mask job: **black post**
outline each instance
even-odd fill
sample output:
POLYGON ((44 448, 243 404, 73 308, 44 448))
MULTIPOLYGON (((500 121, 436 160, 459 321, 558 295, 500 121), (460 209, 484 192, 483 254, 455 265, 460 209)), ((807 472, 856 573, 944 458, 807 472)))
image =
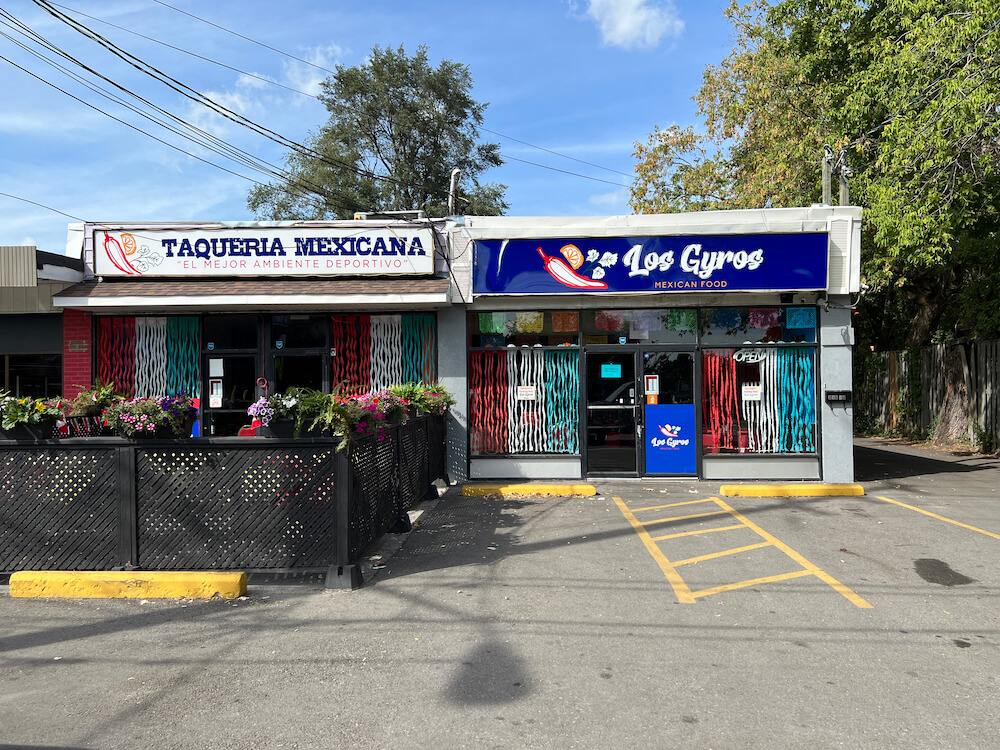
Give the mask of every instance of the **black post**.
POLYGON ((136 465, 135 446, 129 445, 115 449, 117 456, 116 474, 118 497, 119 559, 118 569, 139 568, 137 534, 137 512, 136 465))
POLYGON ((344 449, 335 454, 335 473, 334 477, 336 506, 336 534, 334 555, 335 563, 328 568, 325 585, 329 589, 348 589, 353 590, 359 588, 363 582, 360 565, 355 561, 350 561, 350 527, 351 501, 354 487, 352 465, 350 459, 351 445, 349 441, 344 449))

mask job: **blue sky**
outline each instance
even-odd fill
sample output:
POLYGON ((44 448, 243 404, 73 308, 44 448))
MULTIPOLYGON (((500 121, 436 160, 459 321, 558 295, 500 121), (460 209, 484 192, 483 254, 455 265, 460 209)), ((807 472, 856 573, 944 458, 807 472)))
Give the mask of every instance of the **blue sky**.
MULTIPOLYGON (((434 66, 446 58, 469 66, 476 100, 487 103, 483 139, 497 142, 510 161, 483 177, 506 185, 511 215, 610 215, 626 213, 635 141, 644 141, 654 126, 697 124, 694 96, 706 65, 721 62, 730 48, 731 28, 723 16, 724 2, 640 0, 520 0, 496 2, 438 2, 271 0, 165 0, 170 6, 328 70, 362 63, 373 46, 404 46, 410 54, 423 43, 434 66)), ((247 177, 266 178, 190 144, 92 92, 5 37, 29 44, 8 16, 0 22, 0 87, 5 105, 0 111, 0 191, 91 221, 200 221, 252 219, 244 201, 253 182, 188 156, 130 128, 47 85, 43 80, 171 144, 247 177)), ((326 123, 326 110, 317 100, 288 89, 314 94, 328 73, 151 0, 63 0, 55 7, 111 40, 114 45, 269 129, 298 142, 326 123), (103 21, 288 87, 283 89, 107 25, 103 21)), ((284 148, 213 114, 124 63, 29 0, 4 2, 6 13, 65 52, 138 95, 273 164, 283 164, 284 148)), ((0 194, 0 245, 33 244, 49 252, 64 252, 68 217, 0 194)))

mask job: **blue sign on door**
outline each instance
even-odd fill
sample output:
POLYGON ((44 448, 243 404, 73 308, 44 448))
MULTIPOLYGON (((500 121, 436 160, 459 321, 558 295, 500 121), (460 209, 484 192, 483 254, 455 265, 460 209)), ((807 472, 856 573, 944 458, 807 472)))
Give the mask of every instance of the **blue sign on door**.
POLYGON ((697 474, 697 454, 695 408, 694 404, 662 404, 652 405, 648 404, 644 406, 645 429, 645 470, 647 474, 697 474))

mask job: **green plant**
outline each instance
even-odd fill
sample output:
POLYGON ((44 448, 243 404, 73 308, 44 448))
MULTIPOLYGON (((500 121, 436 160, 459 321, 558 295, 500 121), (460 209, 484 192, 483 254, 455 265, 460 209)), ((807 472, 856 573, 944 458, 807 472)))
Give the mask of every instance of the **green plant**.
POLYGON ((18 424, 37 424, 46 419, 57 419, 63 416, 63 405, 60 399, 51 400, 12 396, 6 391, 1 391, 0 396, 0 425, 4 429, 11 429, 18 424))
POLYGON ((165 426, 165 415, 159 399, 140 398, 140 399, 124 399, 117 401, 105 410, 104 415, 106 423, 119 433, 125 436, 153 436, 156 432, 157 428, 165 426))
POLYGON ((454 397, 447 389, 436 383, 424 386, 424 392, 420 399, 424 409, 429 412, 435 414, 442 414, 457 402, 454 397))
POLYGON ((125 398, 122 394, 115 391, 114 382, 101 383, 98 379, 92 388, 81 389, 75 398, 66 402, 67 414, 71 416, 99 416, 109 407, 116 402, 125 398))
POLYGON ((980 452, 987 454, 994 454, 997 450, 996 436, 991 431, 985 429, 977 422, 973 422, 973 437, 974 445, 978 448, 980 452))

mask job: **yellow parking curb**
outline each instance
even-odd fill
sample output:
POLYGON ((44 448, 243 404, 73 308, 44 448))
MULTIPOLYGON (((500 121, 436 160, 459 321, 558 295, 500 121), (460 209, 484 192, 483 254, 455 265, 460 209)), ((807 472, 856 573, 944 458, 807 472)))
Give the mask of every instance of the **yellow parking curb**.
POLYGON ((582 484, 467 484, 462 486, 462 496, 471 496, 498 495, 503 497, 520 496, 593 496, 597 494, 596 488, 592 485, 582 484))
POLYGON ((35 598, 180 598, 196 599, 218 597, 233 599, 246 594, 247 578, 246 572, 134 571, 20 571, 12 574, 9 581, 9 593, 11 597, 35 598))
POLYGON ((786 485, 723 485, 720 489, 721 496, 758 497, 806 497, 829 496, 861 496, 865 494, 862 486, 857 484, 788 484, 786 485))

